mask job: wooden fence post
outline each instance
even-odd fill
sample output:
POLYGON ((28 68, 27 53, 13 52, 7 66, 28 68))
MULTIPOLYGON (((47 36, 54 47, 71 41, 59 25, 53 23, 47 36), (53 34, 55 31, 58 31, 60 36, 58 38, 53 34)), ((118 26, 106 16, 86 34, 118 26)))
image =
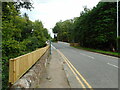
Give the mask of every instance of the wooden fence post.
POLYGON ((9 81, 11 85, 12 85, 15 80, 15 60, 14 59, 10 59, 9 62, 9 81))

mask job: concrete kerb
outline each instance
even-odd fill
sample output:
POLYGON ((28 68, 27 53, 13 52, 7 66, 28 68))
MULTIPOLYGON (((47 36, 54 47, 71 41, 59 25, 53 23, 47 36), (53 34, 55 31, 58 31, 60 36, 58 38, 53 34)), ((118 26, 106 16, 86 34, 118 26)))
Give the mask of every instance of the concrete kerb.
POLYGON ((66 74, 67 79, 70 86, 70 88, 82 88, 82 86, 80 85, 75 77, 72 72, 67 65, 68 64, 63 64, 64 69, 66 74))

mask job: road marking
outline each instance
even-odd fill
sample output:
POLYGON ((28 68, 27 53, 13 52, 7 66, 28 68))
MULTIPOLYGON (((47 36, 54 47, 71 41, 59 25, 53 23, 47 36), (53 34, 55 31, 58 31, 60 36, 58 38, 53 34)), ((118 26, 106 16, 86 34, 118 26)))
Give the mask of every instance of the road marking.
POLYGON ((94 90, 92 88, 90 84, 89 86, 89 84, 85 79, 78 71, 71 63, 67 58, 66 58, 72 67, 81 78, 88 87, 89 88, 91 88, 91 90, 94 90))
POLYGON ((119 68, 119 67, 113 64, 109 63, 107 63, 107 64, 117 68, 119 68))
MULTIPOLYGON (((60 52, 60 54, 63 58, 73 73, 80 84, 81 84, 82 88, 87 88, 84 86, 84 85, 75 72, 69 64, 63 55, 59 50, 57 50, 59 54, 60 52)), ((87 89, 85 89, 85 90, 86 90, 87 89)))
POLYGON ((89 57, 93 59, 96 59, 94 57, 81 53, 79 54, 89 57))
POLYGON ((88 87, 89 88, 91 89, 89 90, 94 90, 92 88, 85 79, 77 70, 70 62, 59 50, 57 50, 61 55, 61 56, 65 58, 64 60, 68 62, 75 71, 80 77, 83 81, 88 87))

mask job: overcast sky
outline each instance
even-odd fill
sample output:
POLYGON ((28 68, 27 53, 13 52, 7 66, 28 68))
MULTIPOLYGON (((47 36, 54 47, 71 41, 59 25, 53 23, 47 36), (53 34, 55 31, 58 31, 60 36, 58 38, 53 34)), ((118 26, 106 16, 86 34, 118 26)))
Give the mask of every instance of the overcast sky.
POLYGON ((25 10, 26 9, 21 9, 22 14, 26 12, 28 15, 30 19, 30 20, 34 21, 39 19, 39 20, 43 22, 44 27, 48 29, 52 36, 53 36, 51 28, 53 28, 55 26, 56 22, 60 21, 61 20, 63 21, 68 19, 72 19, 72 18, 80 16, 80 12, 83 11, 83 6, 87 6, 88 8, 92 8, 97 5, 100 0, 32 0, 34 4, 33 5, 34 9, 31 10, 33 11, 25 10))

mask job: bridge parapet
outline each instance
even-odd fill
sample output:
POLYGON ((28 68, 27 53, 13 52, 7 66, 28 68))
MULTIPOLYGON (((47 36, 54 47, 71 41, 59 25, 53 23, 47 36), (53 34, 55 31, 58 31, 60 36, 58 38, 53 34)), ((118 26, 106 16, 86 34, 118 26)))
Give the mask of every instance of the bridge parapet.
POLYGON ((10 59, 9 64, 9 83, 14 86, 11 87, 30 87, 34 86, 33 83, 34 85, 36 81, 37 84, 39 80, 38 81, 38 76, 39 78, 41 74, 44 69, 49 56, 50 50, 49 51, 50 46, 49 45, 43 48, 41 48, 32 52, 18 57, 13 59, 10 59))

